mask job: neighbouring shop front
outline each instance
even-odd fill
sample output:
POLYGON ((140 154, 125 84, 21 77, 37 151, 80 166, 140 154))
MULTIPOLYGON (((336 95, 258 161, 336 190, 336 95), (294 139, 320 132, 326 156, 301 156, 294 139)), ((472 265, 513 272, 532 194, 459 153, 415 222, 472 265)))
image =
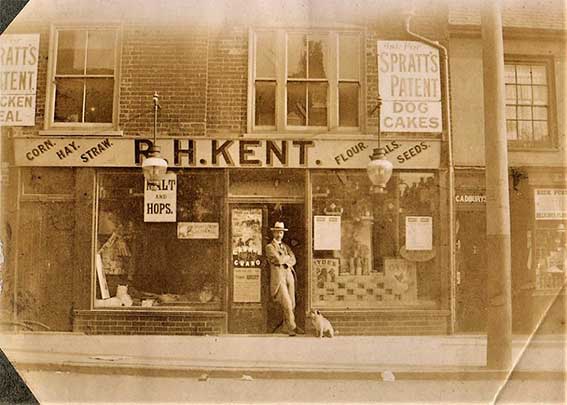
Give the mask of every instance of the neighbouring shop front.
POLYGON ((62 250, 56 252, 40 242, 34 255, 43 257, 40 268, 32 268, 33 253, 17 263, 18 289, 37 304, 22 311, 61 330, 70 329, 89 333, 164 334, 273 333, 282 317, 269 296, 269 272, 264 259, 265 245, 271 241, 270 227, 277 221, 283 221, 289 229, 285 238, 297 257, 297 314, 299 326, 309 331, 311 327, 305 320, 305 312, 313 307, 322 311, 342 334, 446 334, 450 324, 450 281, 448 241, 447 179, 440 167, 440 140, 383 140, 395 170, 384 194, 373 194, 365 169, 374 143, 373 138, 330 140, 202 139, 158 139, 171 168, 159 187, 148 187, 139 165, 150 141, 131 138, 62 137, 58 138, 15 138, 16 164, 20 167, 18 252, 30 247, 24 231, 41 225, 45 236, 59 237, 62 250), (25 284, 34 272, 44 273, 46 283, 25 284))

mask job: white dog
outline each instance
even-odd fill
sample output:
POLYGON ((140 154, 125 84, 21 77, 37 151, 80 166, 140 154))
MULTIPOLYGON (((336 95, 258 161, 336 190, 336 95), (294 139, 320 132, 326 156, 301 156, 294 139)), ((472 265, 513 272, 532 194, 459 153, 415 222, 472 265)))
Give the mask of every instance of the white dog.
POLYGON ((335 333, 333 328, 329 320, 327 319, 317 310, 312 309, 307 315, 309 316, 314 327, 316 332, 316 336, 320 338, 325 337, 333 337, 335 333))

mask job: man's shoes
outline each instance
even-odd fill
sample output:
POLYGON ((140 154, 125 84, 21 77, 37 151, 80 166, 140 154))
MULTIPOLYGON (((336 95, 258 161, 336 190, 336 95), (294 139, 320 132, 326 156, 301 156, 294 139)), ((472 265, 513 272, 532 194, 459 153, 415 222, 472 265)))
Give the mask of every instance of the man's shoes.
POLYGON ((305 332, 302 328, 301 329, 298 325, 295 330, 296 333, 300 335, 304 335, 305 333, 305 332))
POLYGON ((295 330, 290 330, 288 333, 289 336, 296 336, 296 334, 295 330))

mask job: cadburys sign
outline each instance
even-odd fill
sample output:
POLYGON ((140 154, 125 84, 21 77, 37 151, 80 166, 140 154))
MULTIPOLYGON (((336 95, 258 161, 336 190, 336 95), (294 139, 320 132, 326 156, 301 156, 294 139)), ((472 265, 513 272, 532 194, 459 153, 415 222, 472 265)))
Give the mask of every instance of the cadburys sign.
MULTIPOLYGON (((227 139, 207 139, 171 138, 157 140, 157 144, 161 147, 162 155, 168 162, 170 167, 186 167, 205 168, 209 167, 296 168, 316 168, 365 169, 376 144, 375 140, 328 140, 324 139, 310 140, 284 140, 243 138, 227 139)), ((85 167, 130 167, 140 165, 152 142, 145 139, 121 138, 75 137, 41 138, 14 138, 16 165, 20 166, 85 167)), ((387 158, 398 168, 438 168, 440 164, 440 140, 382 140, 381 146, 385 149, 387 158)))
POLYGON ((440 69, 439 52, 435 48, 419 42, 411 41, 378 41, 379 94, 383 101, 381 112, 381 130, 385 132, 420 132, 437 133, 442 131, 440 69))

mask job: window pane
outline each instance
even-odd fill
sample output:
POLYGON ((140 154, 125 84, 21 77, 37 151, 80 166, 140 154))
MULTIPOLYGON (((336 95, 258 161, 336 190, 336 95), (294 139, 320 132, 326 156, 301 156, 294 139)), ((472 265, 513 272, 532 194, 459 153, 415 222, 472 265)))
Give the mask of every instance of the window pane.
POLYGON ((112 75, 114 72, 114 62, 115 40, 116 31, 88 31, 88 38, 87 63, 87 74, 101 74, 112 75))
POLYGON ((306 83, 297 83, 289 82, 287 85, 287 125, 296 126, 305 126, 306 124, 307 113, 306 106, 306 83))
POLYGON ((518 103, 521 104, 531 104, 532 102, 532 87, 530 86, 518 86, 518 103))
POLYGON ((517 80, 519 84, 531 84, 531 76, 530 67, 525 65, 519 65, 516 67, 517 75, 517 80))
POLYGON ((536 105, 547 105, 548 103, 548 96, 547 87, 539 86, 534 86, 533 89, 533 103, 536 105))
POLYGON ((339 79, 358 79, 360 74, 360 39, 358 35, 339 35, 339 79))
POLYGON ((112 123, 113 101, 113 95, 114 79, 110 78, 101 78, 99 79, 87 79, 86 84, 86 101, 85 122, 112 123))
POLYGON ((533 114, 535 115, 532 117, 536 120, 547 120, 548 118, 548 111, 546 107, 534 107, 533 110, 533 114))
POLYGON ((308 59, 309 63, 308 68, 308 74, 309 78, 326 78, 326 62, 328 53, 327 46, 327 36, 311 36, 308 43, 309 51, 309 55, 308 59))
POLYGON ((519 119, 530 120, 532 119, 532 116, 531 107, 518 107, 518 117, 519 119))
POLYGON ((506 122, 507 134, 507 139, 510 140, 517 140, 517 121, 510 121, 510 120, 506 122))
POLYGON ((548 137, 548 126, 546 121, 534 121, 533 125, 534 127, 534 140, 539 140, 539 141, 543 140, 548 137))
POLYGON ((267 125, 271 126, 275 125, 275 100, 276 82, 257 82, 255 88, 255 125, 258 126, 267 125))
POLYGON ((515 66, 513 65, 505 65, 505 83, 514 83, 516 82, 515 73, 515 66))
POLYGON ((84 86, 84 79, 66 79, 58 78, 56 82, 55 107, 54 122, 82 122, 82 110, 84 86))
POLYGON ((522 140, 531 140, 533 136, 532 131, 532 122, 530 121, 518 121, 518 131, 519 139, 522 140))
POLYGON ((358 127, 358 118, 359 110, 358 112, 359 100, 359 87, 357 83, 339 83, 339 126, 346 127, 358 127))
POLYGON ((261 32, 256 34, 256 78, 271 78, 275 77, 275 32, 261 32))
POLYGON ((307 55, 306 44, 306 36, 303 34, 290 34, 288 37, 287 50, 288 62, 287 66, 288 72, 288 77, 295 78, 306 78, 307 55))
POLYGON ((308 123, 309 126, 327 126, 327 83, 310 83, 308 88, 309 92, 308 96, 309 100, 308 123))
POLYGON ((514 85, 506 85, 506 102, 511 104, 515 104, 516 102, 516 86, 514 85))
POLYGON ((516 113, 516 107, 514 106, 506 106, 506 118, 509 119, 515 119, 517 118, 516 113))
POLYGON ((544 66, 532 66, 532 83, 535 84, 547 84, 546 71, 546 67, 544 66))
POLYGON ((57 58, 56 74, 84 74, 85 49, 86 43, 86 31, 58 31, 57 58))

